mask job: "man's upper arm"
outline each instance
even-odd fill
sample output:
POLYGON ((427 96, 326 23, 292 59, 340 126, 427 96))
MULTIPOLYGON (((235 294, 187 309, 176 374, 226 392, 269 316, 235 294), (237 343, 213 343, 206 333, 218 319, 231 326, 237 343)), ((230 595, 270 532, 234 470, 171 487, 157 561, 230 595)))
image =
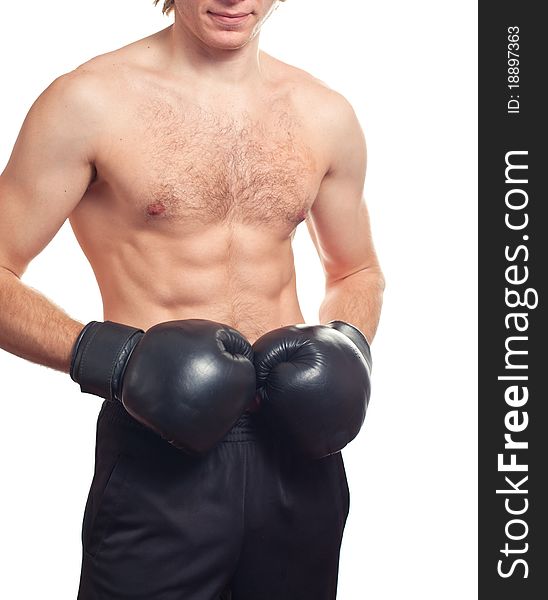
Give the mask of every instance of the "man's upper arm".
POLYGON ((363 269, 379 269, 372 241, 368 213, 363 197, 363 190, 366 168, 366 147, 364 135, 354 111, 348 102, 341 96, 332 92, 332 101, 327 117, 325 132, 328 149, 329 167, 325 175, 307 221, 308 228, 316 246, 326 273, 327 281, 334 281, 345 277, 363 269))
POLYGON ((7 165, 0 177, 0 266, 10 270, 20 277, 28 264, 51 240, 83 196, 93 176, 93 160, 95 124, 93 113, 93 103, 90 98, 91 88, 87 75, 73 72, 58 78, 38 97, 26 117, 7 165))

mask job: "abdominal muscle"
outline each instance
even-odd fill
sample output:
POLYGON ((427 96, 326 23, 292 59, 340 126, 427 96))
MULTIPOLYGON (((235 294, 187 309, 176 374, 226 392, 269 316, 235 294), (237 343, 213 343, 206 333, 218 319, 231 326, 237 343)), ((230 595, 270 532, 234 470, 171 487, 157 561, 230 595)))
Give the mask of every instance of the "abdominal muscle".
POLYGON ((239 330, 252 343, 265 332, 282 326, 304 322, 297 297, 291 237, 278 238, 255 225, 219 224, 197 227, 195 231, 183 233, 178 226, 172 230, 152 231, 131 227, 121 231, 114 221, 96 228, 88 221, 82 226, 76 217, 71 222, 76 235, 94 270, 102 297, 104 319, 146 329, 160 322, 183 319, 206 319, 226 324, 239 330))

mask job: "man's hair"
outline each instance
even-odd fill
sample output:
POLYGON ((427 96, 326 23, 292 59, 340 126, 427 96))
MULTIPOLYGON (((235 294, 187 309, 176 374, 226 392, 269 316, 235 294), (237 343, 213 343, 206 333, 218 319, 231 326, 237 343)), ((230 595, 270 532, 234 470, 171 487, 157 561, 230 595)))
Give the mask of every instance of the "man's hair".
MULTIPOLYGON (((164 0, 163 5, 162 11, 164 14, 168 14, 173 11, 174 7, 174 0, 164 0)), ((160 1, 161 0, 154 0, 154 5, 157 5, 160 1)), ((285 0, 280 1, 285 2, 285 0)))
MULTIPOLYGON (((174 0, 164 0, 163 5, 162 11, 164 14, 168 14, 173 10, 174 6, 174 0)), ((154 5, 158 4, 160 0, 154 0, 154 5)))

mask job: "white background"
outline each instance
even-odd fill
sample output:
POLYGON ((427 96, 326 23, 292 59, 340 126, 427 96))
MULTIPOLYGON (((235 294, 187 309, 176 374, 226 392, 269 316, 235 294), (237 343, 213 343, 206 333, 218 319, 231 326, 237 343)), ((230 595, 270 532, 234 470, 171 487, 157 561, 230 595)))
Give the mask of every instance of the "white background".
MULTIPOLYGON (((362 1, 288 0, 274 15, 262 34, 263 49, 316 75, 351 100, 363 126, 368 143, 369 159, 366 193, 376 245, 387 280, 384 309, 374 346, 374 392, 363 432, 344 452, 351 493, 351 507, 341 557, 338 597, 343 600, 468 599, 476 598, 476 401, 476 2, 464 0, 458 3, 423 0, 362 1)), ((69 377, 29 363, 0 351, 0 452, 2 483, 0 502, 0 596, 12 600, 34 598, 75 599, 81 559, 80 527, 93 467, 95 423, 101 400, 81 395, 69 377)), ((148 0, 96 0, 90 2, 27 0, 3 2, 0 11, 0 168, 4 167, 23 119, 32 102, 54 78, 90 58, 167 26, 170 21, 148 0)), ((102 318, 100 299, 92 273, 66 224, 48 248, 33 262, 22 280, 44 293, 81 322, 102 318)), ((323 291, 322 273, 305 228, 299 230, 295 244, 300 297, 306 319, 314 323, 323 291)))

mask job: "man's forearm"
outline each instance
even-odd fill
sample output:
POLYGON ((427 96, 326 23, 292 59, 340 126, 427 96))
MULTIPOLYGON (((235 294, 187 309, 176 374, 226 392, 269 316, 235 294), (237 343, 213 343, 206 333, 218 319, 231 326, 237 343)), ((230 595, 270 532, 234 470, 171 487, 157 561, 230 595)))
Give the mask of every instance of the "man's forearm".
POLYGON ((72 347, 84 325, 70 318, 66 313, 37 291, 23 284, 16 275, 4 268, 0 268, 0 348, 33 362, 64 372, 69 372, 72 347))
POLYGON ((332 282, 328 282, 326 286, 326 294, 319 311, 320 323, 326 323, 332 320, 342 320, 348 322, 357 327, 365 334, 368 340, 372 342, 379 322, 384 288, 384 279, 380 270, 364 270, 347 277, 332 282))

